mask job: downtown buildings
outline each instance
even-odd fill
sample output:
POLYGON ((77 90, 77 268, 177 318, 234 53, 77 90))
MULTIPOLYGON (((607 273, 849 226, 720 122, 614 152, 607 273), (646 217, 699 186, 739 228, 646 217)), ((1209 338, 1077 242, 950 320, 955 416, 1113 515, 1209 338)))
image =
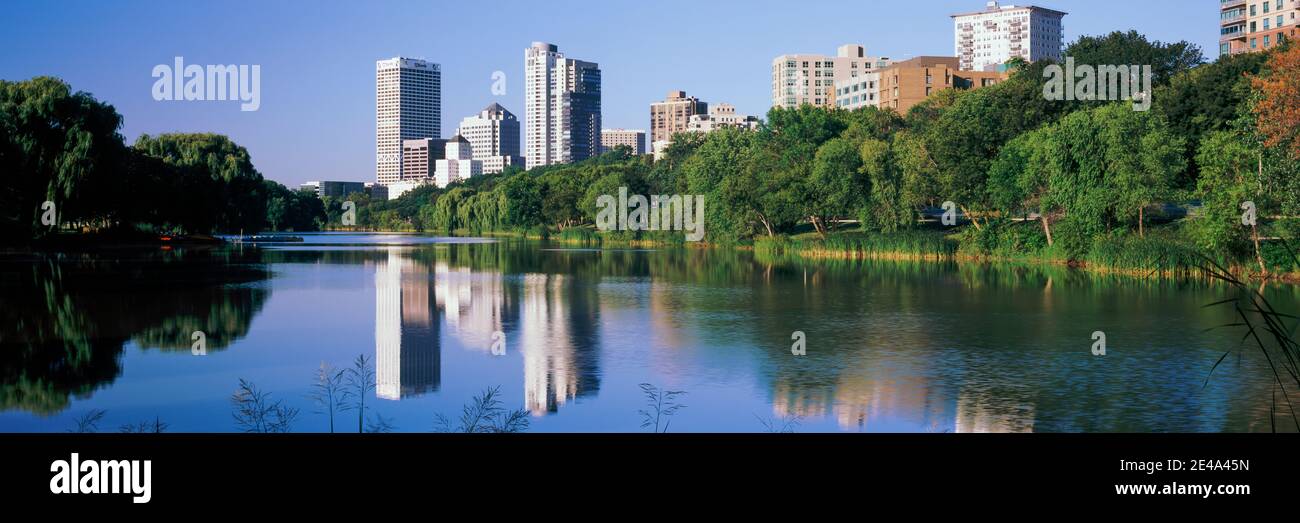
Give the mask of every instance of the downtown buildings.
POLYGON ((1285 40, 1300 37, 1298 26, 1297 13, 1300 9, 1300 0, 1220 0, 1220 54, 1224 55, 1265 50, 1282 44, 1285 40))
POLYGON ((525 52, 525 131, 526 135, 525 158, 528 167, 577 162, 599 154, 601 135, 601 72, 597 63, 566 58, 556 45, 535 41, 525 52))
POLYGON ((411 58, 397 58, 376 61, 376 180, 378 184, 389 185, 402 180, 402 151, 403 141, 423 138, 438 138, 441 133, 441 69, 439 64, 411 58))
POLYGON ((516 116, 497 103, 492 103, 477 115, 465 118, 461 121, 457 134, 469 142, 472 153, 471 159, 482 162, 482 174, 492 174, 502 172, 506 166, 515 165, 523 167, 525 163, 520 151, 520 125, 516 116))
POLYGON ((1030 62, 1046 59, 1062 62, 1063 38, 1063 17, 1068 13, 1035 6, 1002 6, 995 0, 990 0, 983 11, 952 15, 955 29, 955 44, 956 56, 960 59, 959 69, 965 71, 979 71, 996 70, 1012 58, 1021 58, 1030 62))
POLYGON ((851 44, 839 47, 835 57, 813 54, 791 54, 781 55, 773 59, 771 73, 772 78, 771 91, 772 106, 790 109, 807 104, 823 107, 833 107, 835 103, 835 82, 854 78, 877 71, 889 65, 890 58, 867 56, 864 46, 851 44))

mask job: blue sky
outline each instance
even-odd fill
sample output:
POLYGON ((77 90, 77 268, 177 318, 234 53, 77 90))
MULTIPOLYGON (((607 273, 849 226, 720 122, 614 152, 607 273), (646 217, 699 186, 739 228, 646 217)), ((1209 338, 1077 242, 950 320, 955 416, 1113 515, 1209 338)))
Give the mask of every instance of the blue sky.
MULTIPOLYGON (((443 73, 443 134, 451 135, 459 121, 495 100, 523 119, 523 51, 533 40, 554 43, 569 57, 598 62, 603 72, 603 126, 646 129, 649 103, 679 88, 712 103, 730 102, 743 113, 761 115, 769 108, 770 60, 782 53, 832 53, 843 43, 863 43, 870 54, 894 57, 953 54, 952 13, 982 9, 985 0, 876 1, 872 0, 665 0, 650 2, 571 0, 367 1, 88 1, 6 0, 0 22, 0 79, 15 80, 51 74, 114 105, 125 118, 123 133, 130 142, 143 133, 208 131, 226 134, 250 150, 254 163, 265 176, 292 186, 307 180, 374 180, 374 61, 400 55, 440 62, 443 73), (261 66, 261 108, 243 113, 235 102, 158 102, 151 97, 153 66, 170 63, 179 55, 189 64, 257 64, 261 66), (506 96, 492 96, 492 72, 506 73, 506 96)), ((1044 0, 1033 4, 1070 12, 1065 21, 1067 43, 1081 35, 1133 29, 1162 41, 1188 40, 1201 46, 1209 59, 1217 56, 1217 2, 1213 0, 1044 0)))

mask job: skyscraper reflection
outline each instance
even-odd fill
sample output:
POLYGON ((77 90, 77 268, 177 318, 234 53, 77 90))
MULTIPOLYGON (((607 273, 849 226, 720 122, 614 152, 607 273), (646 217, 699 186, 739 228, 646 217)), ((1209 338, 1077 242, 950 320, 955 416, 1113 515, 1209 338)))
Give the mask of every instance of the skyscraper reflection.
POLYGON ((434 318, 435 300, 432 275, 426 266, 416 261, 403 257, 399 249, 389 249, 387 261, 377 264, 375 279, 376 297, 376 362, 376 394, 378 398, 396 400, 438 390, 440 383, 440 343, 437 323, 434 318))
POLYGON ((497 331, 504 331, 504 325, 513 307, 501 274, 496 272, 476 272, 467 267, 451 267, 446 261, 438 261, 435 266, 435 291, 437 307, 442 311, 450 334, 456 336, 463 345, 487 351, 491 348, 492 334, 497 331))
POLYGON ((594 287, 569 276, 556 274, 526 274, 523 279, 523 309, 521 317, 521 338, 524 366, 525 409, 538 416, 557 411, 560 405, 577 398, 595 394, 600 386, 597 300, 594 287))

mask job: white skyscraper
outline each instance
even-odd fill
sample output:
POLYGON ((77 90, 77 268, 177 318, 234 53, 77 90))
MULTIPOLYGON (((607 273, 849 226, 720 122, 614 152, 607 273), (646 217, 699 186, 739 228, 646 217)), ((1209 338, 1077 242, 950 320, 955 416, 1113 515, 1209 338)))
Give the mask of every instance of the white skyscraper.
POLYGON ((1063 45, 1063 17, 1068 13, 1035 6, 1000 5, 996 0, 989 0, 984 11, 952 15, 955 26, 955 49, 960 61, 960 71, 984 71, 997 68, 1013 58, 1019 57, 1031 62, 1044 59, 1061 61, 1063 45))
POLYGON ((526 141, 525 154, 528 167, 580 161, 599 154, 601 135, 601 71, 596 63, 565 58, 555 45, 535 41, 525 52, 526 141))
POLYGON ((483 174, 500 173, 507 165, 523 165, 524 161, 520 153, 520 126, 516 117, 498 103, 492 103, 477 115, 462 119, 457 133, 468 141, 472 149, 472 159, 483 162, 483 174))
POLYGON ((376 182, 382 185, 388 185, 402 180, 402 141, 423 138, 439 138, 441 134, 441 76, 439 64, 416 59, 398 57, 376 62, 376 182))

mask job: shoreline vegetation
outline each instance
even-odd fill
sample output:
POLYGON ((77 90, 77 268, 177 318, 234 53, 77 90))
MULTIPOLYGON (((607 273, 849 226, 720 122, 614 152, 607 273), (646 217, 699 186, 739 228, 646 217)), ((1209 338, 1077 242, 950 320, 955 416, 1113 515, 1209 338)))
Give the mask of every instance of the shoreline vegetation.
POLYGON ((1293 245, 1300 245, 1300 107, 1300 46, 1288 44, 1263 52, 1226 56, 1208 64, 1199 48, 1186 42, 1162 43, 1131 32, 1081 37, 1065 50, 1079 64, 1151 64, 1154 85, 1149 111, 1134 111, 1132 101, 1099 100, 1089 95, 1062 102, 1045 97, 1047 62, 1010 61, 1007 80, 977 89, 937 91, 902 115, 892 109, 772 108, 757 130, 725 128, 709 133, 677 133, 656 159, 619 148, 577 163, 519 168, 454 182, 447 187, 421 186, 389 201, 364 193, 321 197, 262 178, 245 148, 216 133, 144 135, 128 146, 119 132, 124 118, 111 106, 50 76, 0 85, 0 171, 9 174, 0 196, 2 245, 212 243, 217 232, 246 235, 269 231, 366 230, 541 239, 571 245, 638 248, 688 245, 679 231, 596 231, 599 198, 613 194, 694 196, 705 202, 702 245, 750 249, 766 259, 876 259, 1049 264, 1117 274, 1204 278, 1211 263, 1245 280, 1296 281, 1300 268, 1293 245), (939 214, 957 220, 951 228, 936 225, 939 214))

